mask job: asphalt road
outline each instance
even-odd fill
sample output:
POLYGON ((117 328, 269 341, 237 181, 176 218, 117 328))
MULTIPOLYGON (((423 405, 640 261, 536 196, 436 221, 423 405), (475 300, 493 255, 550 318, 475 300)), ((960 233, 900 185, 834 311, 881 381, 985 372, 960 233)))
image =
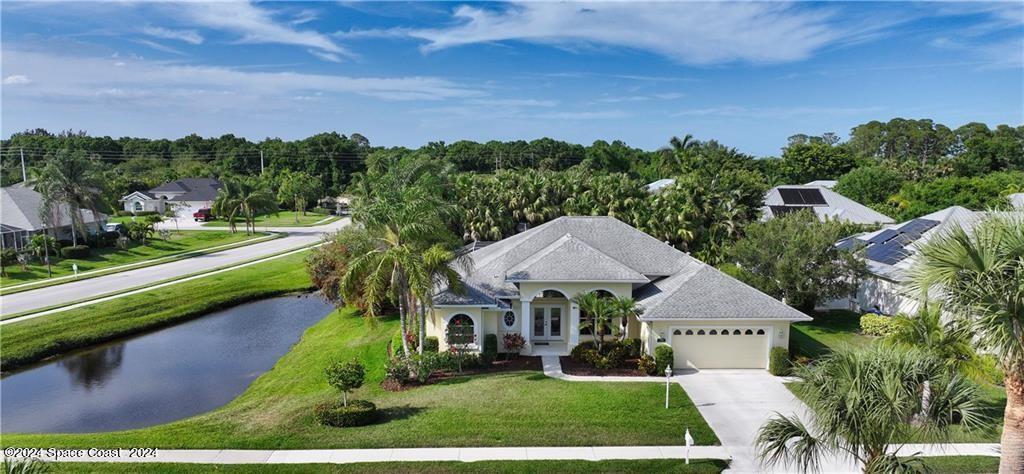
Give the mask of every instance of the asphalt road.
MULTIPOLYGON (((324 233, 332 232, 348 224, 348 218, 324 225, 315 227, 267 228, 261 227, 256 230, 282 231, 289 234, 281 238, 153 266, 12 294, 0 297, 0 314, 15 314, 92 298, 202 271, 234 264, 319 242, 324 233)), ((194 229, 213 230, 218 229, 198 227, 194 229)))

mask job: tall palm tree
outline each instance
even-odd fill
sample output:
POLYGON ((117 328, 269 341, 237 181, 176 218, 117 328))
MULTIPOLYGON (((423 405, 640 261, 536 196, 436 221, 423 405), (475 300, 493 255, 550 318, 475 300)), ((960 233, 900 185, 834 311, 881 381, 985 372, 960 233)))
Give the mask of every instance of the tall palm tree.
POLYGON ((274 195, 269 188, 262 184, 257 178, 225 179, 224 185, 219 191, 214 201, 212 211, 219 216, 226 216, 232 233, 236 232, 235 219, 240 216, 245 220, 247 234, 255 232, 255 217, 259 214, 275 211, 278 206, 274 195))
POLYGON ((776 414, 760 428, 756 442, 762 462, 768 465, 782 464, 799 472, 818 471, 823 457, 830 455, 840 458, 852 459, 862 466, 865 473, 915 472, 922 467, 913 455, 896 455, 894 447, 917 435, 938 440, 948 439, 951 426, 956 423, 968 428, 981 426, 984 422, 977 386, 956 374, 949 374, 941 364, 921 352, 900 350, 885 345, 859 349, 841 349, 819 360, 816 365, 796 368, 797 374, 804 380, 797 390, 810 410, 810 419, 805 421, 793 415, 776 414), (931 387, 926 404, 920 395, 926 383, 931 387))
POLYGON ((910 289, 925 298, 940 301, 957 323, 973 335, 973 341, 981 351, 994 354, 1000 360, 1007 396, 1001 444, 1000 473, 1024 473, 1024 217, 1007 213, 992 215, 978 224, 969 233, 958 225, 936 236, 921 247, 909 271, 910 289))
MULTIPOLYGON (((35 189, 42 195, 43 199, 41 215, 51 220, 48 225, 54 226, 59 225, 61 208, 66 206, 71 221, 72 239, 73 245, 77 245, 78 232, 87 233, 82 213, 84 209, 92 212, 94 217, 98 215, 101 204, 101 186, 92 163, 85 155, 83 151, 73 151, 61 150, 49 160, 35 180, 35 189)), ((99 219, 94 219, 99 232, 99 219)))
POLYGON ((637 318, 643 313, 644 309, 632 297, 618 297, 610 301, 611 310, 614 318, 618 318, 623 329, 620 333, 621 338, 625 338, 625 328, 627 328, 630 318, 637 318))

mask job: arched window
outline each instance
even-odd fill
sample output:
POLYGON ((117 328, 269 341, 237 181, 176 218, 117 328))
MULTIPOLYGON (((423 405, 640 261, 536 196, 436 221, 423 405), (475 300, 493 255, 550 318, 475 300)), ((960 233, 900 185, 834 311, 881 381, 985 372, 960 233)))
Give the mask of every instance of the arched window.
POLYGON ((725 335, 728 336, 730 334, 729 331, 730 330, 724 329, 721 331, 721 335, 725 335))
POLYGON ((515 325, 516 319, 515 313, 511 311, 507 311, 503 316, 502 320, 504 325, 506 329, 511 329, 515 325))
POLYGON ((673 331, 673 335, 682 335, 682 332, 678 329, 677 329, 673 331))
POLYGON ((467 345, 475 343, 475 335, 474 322, 470 316, 463 314, 459 314, 452 317, 448 322, 446 336, 447 340, 450 345, 467 345))
POLYGON ((711 331, 710 329, 709 335, 716 335, 718 334, 717 330, 712 329, 711 331))
POLYGON ((733 331, 733 335, 740 335, 741 333, 741 331, 737 329, 733 331))
POLYGON ((757 335, 765 335, 765 331, 763 329, 759 329, 757 332, 757 335))
POLYGON ((699 329, 701 330, 698 330, 697 335, 705 335, 705 331, 703 329, 699 329))
POLYGON ((138 212, 140 212, 144 210, 144 206, 142 202, 140 201, 135 201, 133 204, 133 211, 138 212))
POLYGON ((747 329, 744 333, 746 335, 752 335, 754 334, 752 330, 751 329, 747 329))
POLYGON ((688 329, 687 331, 686 329, 685 335, 692 335, 694 334, 693 331, 688 329))

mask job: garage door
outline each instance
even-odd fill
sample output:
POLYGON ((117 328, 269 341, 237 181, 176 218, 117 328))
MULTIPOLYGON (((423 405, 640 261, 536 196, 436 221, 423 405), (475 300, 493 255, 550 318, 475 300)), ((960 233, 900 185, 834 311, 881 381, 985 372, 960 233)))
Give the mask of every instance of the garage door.
POLYGON ((766 328, 742 327, 717 328, 711 327, 676 329, 672 332, 672 343, 675 368, 694 368, 703 369, 726 368, 756 368, 763 369, 767 367, 768 347, 768 334, 766 328))

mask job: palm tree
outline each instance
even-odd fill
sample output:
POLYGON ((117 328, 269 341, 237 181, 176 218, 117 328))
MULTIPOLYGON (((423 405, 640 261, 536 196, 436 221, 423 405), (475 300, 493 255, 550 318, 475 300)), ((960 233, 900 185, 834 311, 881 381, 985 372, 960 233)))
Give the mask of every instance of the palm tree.
POLYGON ((799 367, 796 374, 804 379, 797 390, 808 407, 810 419, 805 422, 796 416, 775 415, 760 428, 756 442, 760 459, 769 466, 779 464, 800 472, 818 471, 823 457, 830 455, 841 458, 851 458, 861 465, 865 473, 914 472, 923 467, 913 455, 896 455, 898 445, 916 436, 939 440, 948 439, 951 427, 955 422, 969 429, 984 424, 977 386, 957 374, 951 374, 938 362, 921 352, 900 350, 885 345, 859 349, 840 349, 819 360, 816 365, 799 367), (920 395, 926 383, 931 389, 925 401, 920 395))
POLYGON ((915 316, 898 315, 893 318, 896 328, 893 333, 885 337, 884 341, 897 346, 916 348, 932 355, 944 364, 951 373, 959 373, 975 377, 983 376, 984 364, 972 346, 970 333, 953 321, 947 326, 942 320, 941 304, 925 305, 915 316))
POLYGON ((1008 214, 994 214, 976 225, 970 233, 957 225, 936 236, 921 247, 909 271, 910 289, 927 298, 940 301, 956 323, 970 333, 979 350, 993 354, 998 358, 1003 371, 1007 397, 1001 442, 1000 473, 1024 473, 1024 217, 1008 214))
POLYGON ((614 318, 618 318, 623 329, 620 333, 620 337, 625 338, 625 329, 627 326, 630 318, 638 318, 643 312, 643 307, 638 304, 635 299, 628 297, 619 297, 610 300, 611 310, 614 318))
MULTIPOLYGON (((72 244, 77 245, 78 230, 83 234, 87 234, 82 213, 83 209, 91 211, 94 217, 98 216, 101 205, 101 187, 92 164, 81 151, 72 152, 65 150, 61 150, 49 160, 36 179, 36 190, 44 197, 40 212, 48 219, 47 224, 51 226, 59 225, 61 208, 66 205, 71 220, 72 244)), ((95 219, 99 232, 99 220, 95 219)))
POLYGON ((277 204, 274 194, 255 178, 243 178, 241 179, 225 179, 223 187, 219 190, 212 207, 213 213, 219 216, 226 216, 231 233, 236 232, 235 219, 240 216, 245 220, 247 234, 255 232, 255 219, 256 215, 276 210, 277 204))
POLYGON ((580 329, 590 329, 594 337, 595 347, 598 353, 602 352, 604 338, 607 332, 607 328, 610 328, 612 319, 617 315, 611 298, 601 296, 596 292, 589 292, 576 295, 573 300, 587 316, 586 320, 580 323, 580 329))

